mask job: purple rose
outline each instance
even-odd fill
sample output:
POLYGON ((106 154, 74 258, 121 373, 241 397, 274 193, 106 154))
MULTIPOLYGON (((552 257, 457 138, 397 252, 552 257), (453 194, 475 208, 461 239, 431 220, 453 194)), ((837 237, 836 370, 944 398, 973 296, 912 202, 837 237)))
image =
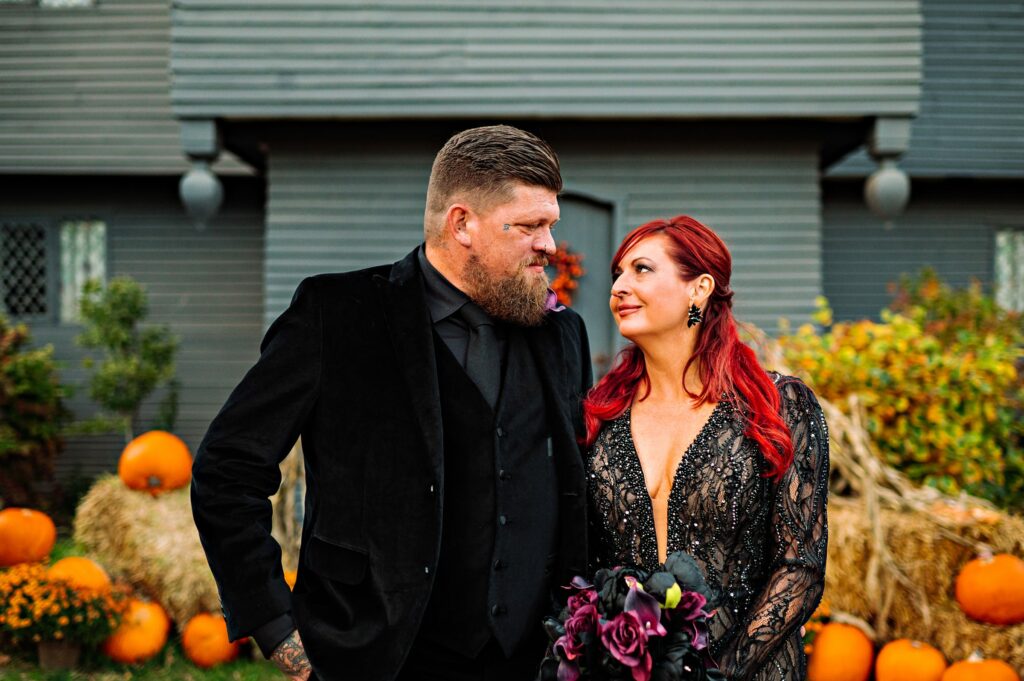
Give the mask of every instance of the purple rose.
POLYGON ((624 666, 630 668, 634 681, 649 681, 652 667, 652 660, 647 649, 647 634, 645 625, 635 612, 623 611, 612 620, 600 625, 600 635, 602 643, 612 656, 624 666))
POLYGON ((694 591, 683 591, 678 604, 673 610, 673 614, 679 616, 688 621, 704 616, 705 617, 710 614, 702 610, 707 603, 707 599, 699 593, 694 591))
POLYGON ((596 607, 592 605, 584 605, 577 610, 575 614, 568 618, 564 624, 565 634, 557 639, 553 645, 554 651, 561 659, 571 662, 583 653, 585 646, 583 635, 589 633, 596 633, 599 617, 596 607))
POLYGON ((704 610, 708 600, 701 594, 693 591, 684 591, 677 606, 671 612, 671 616, 683 621, 683 627, 689 631, 693 646, 696 650, 702 650, 707 647, 709 638, 709 631, 707 623, 707 619, 715 613, 704 610))
POLYGON ((586 633, 596 633, 599 620, 599 614, 595 605, 591 604, 581 606, 565 623, 566 636, 571 636, 578 640, 586 633))
POLYGON ((570 613, 574 613, 580 608, 586 605, 596 604, 598 597, 596 592, 592 589, 584 589, 569 597, 567 601, 567 606, 570 613))

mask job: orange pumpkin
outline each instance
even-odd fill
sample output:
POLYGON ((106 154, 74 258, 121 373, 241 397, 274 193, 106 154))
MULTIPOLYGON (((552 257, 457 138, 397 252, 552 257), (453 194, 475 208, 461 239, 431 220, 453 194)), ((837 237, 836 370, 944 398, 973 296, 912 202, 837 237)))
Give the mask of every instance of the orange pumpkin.
POLYGON ((148 491, 155 496, 163 492, 183 487, 190 482, 192 459, 188 448, 182 440, 173 434, 162 431, 150 431, 133 439, 123 450, 118 467, 119 476, 128 488, 148 491))
POLYGON ((968 660, 958 662, 949 667, 943 676, 941 681, 1020 681, 1020 677, 1009 664, 1000 660, 987 660, 973 654, 968 660))
POLYGON ((222 616, 205 613, 200 613, 189 620, 182 634, 182 646, 187 657, 195 664, 200 667, 209 668, 222 663, 228 662, 236 658, 240 650, 240 642, 229 642, 226 622, 222 616))
POLYGON ((284 578, 289 587, 289 588, 293 589, 296 581, 297 575, 297 571, 291 570, 284 570, 284 578))
POLYGON ((973 619, 992 624, 1006 625, 1024 622, 1024 561, 1010 554, 1000 554, 993 556, 982 556, 967 563, 958 575, 955 587, 957 600, 964 613, 973 619))
POLYGON ((85 557, 66 557, 53 564, 48 571, 49 579, 66 581, 75 587, 96 590, 108 590, 111 584, 110 579, 105 570, 95 562, 85 557))
POLYGON ((0 511, 0 567, 8 567, 20 563, 41 561, 47 557, 52 550, 56 540, 56 526, 47 514, 32 509, 11 507, 0 511))
POLYGON ((832 622, 825 625, 815 637, 813 651, 808 664, 807 681, 866 681, 870 675, 874 653, 872 641, 857 627, 843 623, 832 622))
POLYGON ((166 644, 170 627, 170 618, 159 604, 132 598, 120 626, 104 643, 102 647, 104 653, 115 661, 123 663, 133 663, 145 661, 158 653, 166 644))
POLYGON ((899 639, 889 643, 880 651, 876 661, 876 681, 940 681, 947 667, 946 660, 941 652, 928 644, 907 639, 899 639))

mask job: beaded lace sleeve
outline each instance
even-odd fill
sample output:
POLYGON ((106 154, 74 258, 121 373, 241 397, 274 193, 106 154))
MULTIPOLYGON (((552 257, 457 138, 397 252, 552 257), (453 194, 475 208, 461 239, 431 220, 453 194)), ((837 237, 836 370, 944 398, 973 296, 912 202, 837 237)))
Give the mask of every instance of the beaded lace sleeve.
POLYGON ((802 650, 794 642, 798 629, 811 615, 819 603, 824 587, 828 528, 826 515, 829 467, 829 442, 827 425, 820 407, 812 392, 801 382, 790 379, 780 385, 785 419, 791 430, 794 444, 794 462, 774 488, 769 533, 768 578, 765 586, 752 605, 741 629, 720 656, 720 664, 733 680, 789 678, 786 671, 803 668, 802 650))

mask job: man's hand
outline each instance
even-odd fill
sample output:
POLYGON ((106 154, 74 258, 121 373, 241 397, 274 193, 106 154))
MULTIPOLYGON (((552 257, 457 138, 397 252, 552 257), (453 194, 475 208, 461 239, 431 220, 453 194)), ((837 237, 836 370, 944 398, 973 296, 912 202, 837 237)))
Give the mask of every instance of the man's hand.
POLYGON ((292 681, 308 681, 312 671, 311 666, 307 657, 298 631, 295 630, 275 649, 270 658, 281 671, 292 681))

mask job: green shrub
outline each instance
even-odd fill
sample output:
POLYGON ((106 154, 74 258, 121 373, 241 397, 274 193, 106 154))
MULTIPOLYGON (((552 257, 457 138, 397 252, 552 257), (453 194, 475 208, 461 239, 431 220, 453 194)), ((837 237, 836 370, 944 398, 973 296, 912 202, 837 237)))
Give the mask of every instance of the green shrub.
POLYGON ((177 404, 177 384, 174 380, 175 369, 174 358, 179 342, 166 325, 140 327, 148 314, 147 296, 142 286, 130 277, 115 277, 104 287, 94 279, 86 283, 81 302, 81 317, 85 328, 76 340, 83 347, 102 351, 104 358, 98 362, 90 356, 84 360, 85 367, 92 370, 89 388, 89 395, 105 412, 91 420, 77 425, 82 431, 121 430, 127 443, 134 437, 138 424, 139 411, 144 400, 163 384, 170 388, 159 414, 159 426, 167 431, 173 428, 177 404))
POLYGON ((44 499, 37 497, 35 482, 52 482, 54 460, 62 446, 61 430, 69 415, 63 404, 64 392, 58 380, 52 347, 31 348, 28 328, 24 325, 13 325, 0 313, 0 495, 3 499, 3 505, 45 508, 44 499))
POLYGON ((917 280, 904 280, 895 305, 901 311, 883 310, 881 323, 866 320, 832 324, 828 303, 821 298, 816 319, 825 329, 822 333, 809 324, 791 333, 784 325, 781 345, 791 369, 807 379, 822 396, 835 401, 857 392, 868 414, 867 426, 883 458, 914 480, 953 494, 965 491, 991 500, 1004 507, 1024 508, 1024 459, 1022 413, 1024 389, 1020 367, 1022 356, 1020 317, 999 309, 977 286, 959 293, 941 285, 927 272, 917 280))

